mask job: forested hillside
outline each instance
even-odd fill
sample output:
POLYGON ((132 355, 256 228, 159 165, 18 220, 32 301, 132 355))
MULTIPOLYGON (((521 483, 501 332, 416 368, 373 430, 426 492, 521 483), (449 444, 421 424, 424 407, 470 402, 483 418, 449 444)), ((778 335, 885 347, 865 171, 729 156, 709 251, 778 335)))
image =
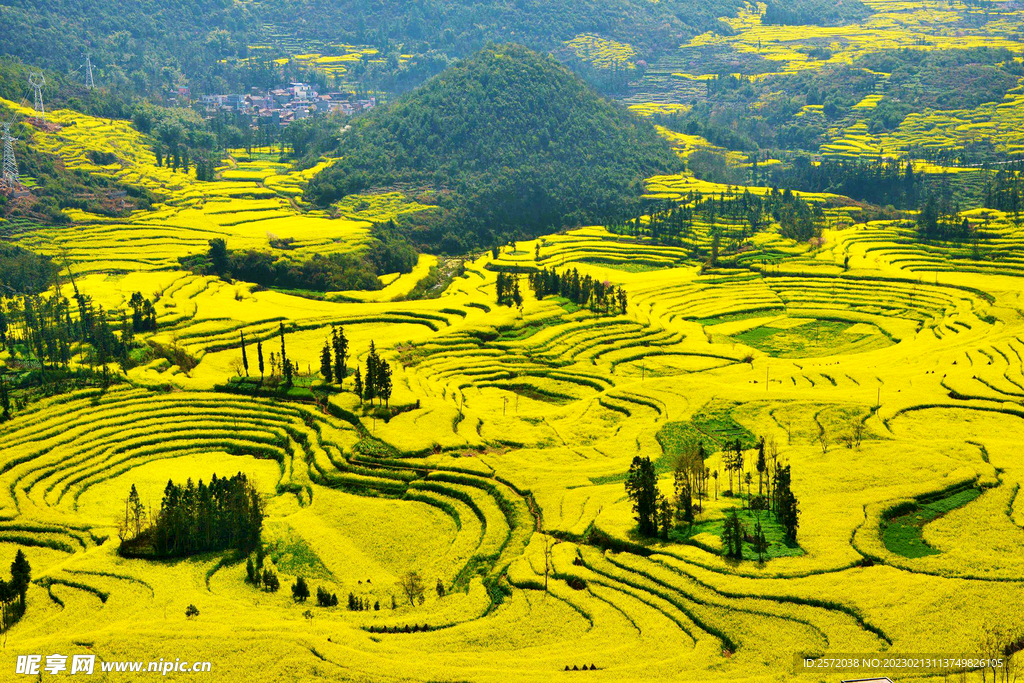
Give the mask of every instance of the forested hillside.
MULTIPOLYGON (((718 18, 733 15, 746 4, 738 0, 660 0, 583 0, 576 2, 533 0, 426 0, 412 4, 398 0, 256 0, 247 3, 228 0, 145 0, 128 4, 111 0, 52 0, 43 4, 21 0, 0 1, 0 53, 66 73, 81 66, 84 52, 90 52, 104 83, 122 90, 158 96, 181 84, 206 93, 266 84, 268 60, 300 52, 322 51, 341 44, 367 45, 377 50, 381 63, 354 69, 354 78, 409 89, 442 69, 452 60, 470 55, 491 42, 514 41, 540 51, 552 51, 580 34, 596 34, 630 45, 637 59, 650 59, 703 31, 725 28, 718 18)), ((857 0, 846 0, 839 11, 823 0, 802 1, 800 15, 823 17, 822 23, 836 23, 863 16, 868 10, 857 0)))
POLYGON ((532 236, 547 230, 631 213, 638 206, 642 178, 679 169, 682 164, 652 126, 602 98, 557 62, 518 45, 491 46, 442 74, 411 95, 360 120, 340 139, 339 162, 312 180, 306 197, 324 206, 347 195, 399 187, 410 194, 429 193, 429 202, 442 205, 439 211, 421 213, 402 222, 424 248, 455 252, 474 246, 491 246, 519 236, 532 236))

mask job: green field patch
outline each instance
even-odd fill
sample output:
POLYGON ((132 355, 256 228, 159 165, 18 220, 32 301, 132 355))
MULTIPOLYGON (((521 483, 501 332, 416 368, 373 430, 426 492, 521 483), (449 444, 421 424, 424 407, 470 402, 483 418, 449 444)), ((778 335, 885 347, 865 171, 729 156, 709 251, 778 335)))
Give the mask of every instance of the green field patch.
MULTIPOLYGON (((732 335, 732 339, 779 358, 803 358, 824 356, 845 353, 854 353, 888 347, 894 343, 876 327, 867 323, 857 323, 835 320, 807 319, 794 325, 785 324, 789 321, 776 321, 732 335)), ((793 321, 802 320, 793 317, 793 321)))
MULTIPOLYGON (((716 451, 730 448, 737 438, 746 450, 757 446, 756 436, 733 418, 732 411, 738 405, 712 401, 701 409, 690 421, 667 422, 655 435, 664 452, 654 461, 655 470, 659 475, 671 472, 678 457, 692 444, 704 442, 706 452, 709 456, 716 451)), ((627 474, 625 472, 618 474, 592 477, 591 481, 598 485, 625 481, 627 474)))
POLYGON ((316 552, 287 525, 275 525, 265 532, 264 544, 267 554, 279 571, 288 574, 310 578, 330 579, 331 573, 322 562, 316 552))
MULTIPOLYGON (((805 554, 798 544, 787 541, 785 537, 785 528, 777 522, 773 514, 766 512, 760 512, 760 520, 768 545, 764 555, 765 559, 799 556, 805 554)), ((693 544, 710 551, 719 552, 718 548, 711 547, 697 536, 707 534, 722 538, 725 522, 724 518, 696 522, 690 527, 669 531, 669 539, 676 542, 693 544)), ((758 555, 753 545, 753 535, 757 519, 753 511, 739 508, 736 513, 744 528, 743 560, 758 561, 758 555)))
POLYGON ((972 487, 964 490, 954 492, 929 502, 911 503, 898 506, 889 511, 891 517, 883 523, 881 532, 884 545, 891 552, 912 559, 941 553, 941 551, 927 544, 922 535, 923 527, 927 524, 954 510, 971 502, 981 495, 981 489, 972 487))

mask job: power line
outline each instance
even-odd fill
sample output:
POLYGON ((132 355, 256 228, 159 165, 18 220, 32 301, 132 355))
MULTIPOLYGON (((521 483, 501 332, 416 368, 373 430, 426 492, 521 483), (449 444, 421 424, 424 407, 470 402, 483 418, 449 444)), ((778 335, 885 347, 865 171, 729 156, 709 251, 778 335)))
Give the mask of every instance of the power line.
POLYGON ((85 85, 88 89, 92 89, 95 87, 90 56, 87 52, 85 55, 85 85))

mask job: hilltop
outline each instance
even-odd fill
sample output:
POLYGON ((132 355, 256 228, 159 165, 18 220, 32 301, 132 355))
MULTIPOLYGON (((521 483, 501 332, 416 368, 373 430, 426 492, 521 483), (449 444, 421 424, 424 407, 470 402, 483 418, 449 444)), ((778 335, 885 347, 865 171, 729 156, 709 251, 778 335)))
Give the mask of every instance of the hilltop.
POLYGON ((476 246, 487 246, 507 238, 536 235, 553 228, 606 219, 636 210, 644 177, 678 170, 682 163, 650 124, 601 97, 557 61, 517 45, 491 46, 444 72, 413 93, 357 121, 341 138, 338 153, 344 160, 317 176, 307 189, 307 197, 322 206, 354 193, 371 193, 398 186, 408 193, 425 194, 441 209, 405 219, 403 225, 422 247, 450 251, 476 246))

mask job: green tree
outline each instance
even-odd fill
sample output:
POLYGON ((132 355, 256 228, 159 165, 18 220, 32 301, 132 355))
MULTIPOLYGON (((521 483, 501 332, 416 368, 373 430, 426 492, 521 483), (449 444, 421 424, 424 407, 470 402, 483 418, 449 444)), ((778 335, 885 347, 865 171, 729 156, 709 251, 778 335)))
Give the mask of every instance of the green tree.
POLYGON ((655 536, 657 532, 657 512, 658 498, 656 473, 649 457, 634 456, 625 481, 625 487, 627 495, 631 501, 641 535, 649 537, 655 536))
POLYGON ((258 585, 259 581, 259 575, 251 557, 247 558, 246 571, 246 582, 258 585))
POLYGON ((287 356, 285 344, 285 328, 284 323, 280 323, 279 331, 281 346, 281 358, 282 370, 285 381, 285 386, 290 388, 293 384, 293 367, 287 356))
POLYGON ((11 565, 11 585, 13 590, 17 595, 20 601, 20 605, 23 610, 25 606, 27 590, 31 580, 31 566, 24 553, 21 549, 18 549, 14 560, 11 565))
POLYGON ((759 516, 758 517, 755 522, 753 542, 754 549, 757 553, 759 562, 764 562, 764 555, 768 548, 768 542, 762 527, 759 516))
POLYGON ((658 525, 660 529, 661 538, 666 541, 669 540, 669 532, 673 526, 673 515, 672 506, 666 498, 659 496, 658 511, 658 525))
POLYGON ((737 510, 733 508, 727 517, 724 525, 722 538, 723 546, 723 551, 726 557, 733 559, 742 560, 742 548, 745 532, 743 525, 738 516, 737 510))
POLYGON ((386 406, 389 406, 389 401, 393 387, 391 370, 390 365, 387 361, 381 360, 379 368, 379 382, 378 393, 380 398, 384 400, 386 406))
POLYGON ((244 331, 241 334, 241 350, 243 367, 247 377, 249 377, 249 365, 247 357, 245 341, 244 336, 244 331))
POLYGON ((354 383, 353 390, 359 398, 361 404, 363 400, 363 393, 364 389, 361 374, 360 368, 356 366, 354 377, 354 383))
POLYGON ((332 357, 331 350, 326 340, 321 352, 320 367, 320 371, 324 379, 324 382, 329 384, 333 381, 332 366, 332 357))
POLYGON ((262 346, 262 342, 258 341, 257 345, 258 367, 261 377, 261 383, 264 378, 265 368, 263 351, 262 346))
POLYGON ((779 523, 784 525, 786 540, 791 543, 796 543, 799 520, 799 509, 798 502, 791 489, 791 472, 789 465, 779 468, 776 478, 777 504, 776 513, 779 523))
POLYGON ((334 356, 335 377, 339 385, 342 385, 347 373, 348 341, 345 335, 343 328, 336 328, 332 327, 332 345, 334 356))
POLYGON ((218 275, 222 276, 227 273, 229 266, 229 257, 226 242, 223 238, 214 238, 209 241, 209 246, 208 257, 214 272, 218 275))
POLYGON ((310 591, 306 582, 302 576, 298 576, 291 589, 292 591, 293 599, 298 602, 304 602, 310 595, 310 591))

